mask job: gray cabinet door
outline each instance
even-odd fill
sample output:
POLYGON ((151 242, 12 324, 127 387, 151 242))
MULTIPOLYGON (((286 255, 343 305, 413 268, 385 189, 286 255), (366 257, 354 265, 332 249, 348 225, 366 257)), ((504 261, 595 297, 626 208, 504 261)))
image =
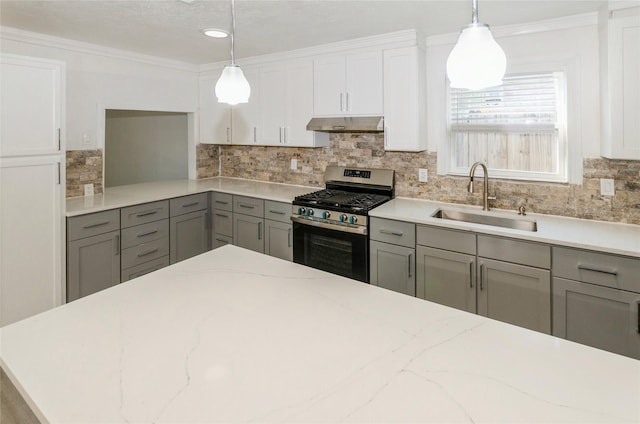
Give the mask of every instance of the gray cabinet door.
POLYGON ((551 334, 551 284, 550 271, 542 269, 508 263, 484 258, 478 258, 478 314, 547 334, 551 334))
POLYGON ((292 224, 290 223, 278 222, 270 220, 265 220, 265 254, 290 261, 293 261, 292 235, 292 224))
POLYGON ((208 245, 207 214, 205 209, 200 211, 194 212, 170 218, 170 260, 171 264, 178 262, 197 255, 207 251, 208 245))
POLYGON ((241 247, 261 253, 264 253, 265 249, 264 242, 264 219, 259 217, 233 213, 233 244, 237 246, 241 247))
POLYGON ((421 246, 416 249, 417 256, 416 271, 417 280, 416 285, 417 297, 476 314, 476 295, 475 256, 461 253, 421 246))
POLYGON ((415 250, 410 248, 374 241, 370 241, 370 284, 405 294, 415 296, 416 291, 415 266, 415 250))
POLYGON ((71 301, 105 289, 120 283, 120 230, 74 241, 68 243, 67 272, 67 301, 71 301))
POLYGON ((634 358, 640 359, 640 294, 556 277, 553 281, 553 318, 553 335, 587 345, 634 358))

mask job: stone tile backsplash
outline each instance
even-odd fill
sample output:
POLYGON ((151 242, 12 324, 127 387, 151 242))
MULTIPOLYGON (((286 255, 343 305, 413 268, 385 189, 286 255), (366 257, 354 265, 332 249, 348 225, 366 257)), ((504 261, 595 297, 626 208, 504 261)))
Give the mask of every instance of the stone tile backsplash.
MULTIPOLYGON (((396 196, 407 197, 481 206, 481 191, 478 186, 474 194, 467 193, 467 177, 437 175, 437 154, 430 152, 411 153, 384 151, 383 134, 358 133, 332 134, 328 147, 315 149, 287 147, 197 145, 196 151, 197 178, 207 178, 220 175, 274 182, 322 187, 324 170, 328 164, 380 168, 390 168, 396 170, 396 196), (419 183, 418 168, 428 168, 429 183, 419 183), (291 158, 297 159, 298 170, 290 170, 291 158)), ((568 184, 524 182, 490 179, 490 193, 498 198, 490 203, 494 208, 516 210, 521 204, 532 212, 606 221, 640 224, 640 161, 597 159, 584 159, 583 184, 568 184), (615 180, 615 196, 600 196, 600 178, 611 178, 615 180)), ((98 150, 67 152, 67 197, 83 196, 83 184, 94 183, 95 194, 102 192, 102 152, 98 150)))

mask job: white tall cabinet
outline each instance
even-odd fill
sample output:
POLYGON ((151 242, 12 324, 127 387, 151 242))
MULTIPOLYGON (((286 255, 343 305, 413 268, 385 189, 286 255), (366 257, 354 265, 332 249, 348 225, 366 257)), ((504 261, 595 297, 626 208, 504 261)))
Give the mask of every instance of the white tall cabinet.
POLYGON ((64 64, 60 62, 12 55, 2 54, 0 58, 0 237, 0 326, 7 325, 61 304, 64 298, 64 277, 64 157, 63 129, 64 115, 64 64))

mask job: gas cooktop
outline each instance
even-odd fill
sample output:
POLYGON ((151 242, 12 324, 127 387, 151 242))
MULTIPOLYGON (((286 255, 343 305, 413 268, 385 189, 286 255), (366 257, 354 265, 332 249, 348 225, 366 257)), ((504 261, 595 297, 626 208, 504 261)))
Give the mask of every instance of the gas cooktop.
POLYGON ((382 204, 391 199, 391 196, 376 194, 352 192, 343 190, 325 189, 295 197, 293 204, 301 206, 315 206, 319 207, 330 208, 337 211, 365 213, 377 206, 382 204))

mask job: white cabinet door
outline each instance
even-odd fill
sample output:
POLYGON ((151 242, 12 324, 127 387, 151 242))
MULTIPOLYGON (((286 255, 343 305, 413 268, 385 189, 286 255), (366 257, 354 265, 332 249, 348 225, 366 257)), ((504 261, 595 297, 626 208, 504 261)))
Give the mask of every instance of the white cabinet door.
POLYGON ((281 145, 284 141, 284 130, 287 106, 289 102, 287 90, 287 70, 285 66, 279 65, 271 65, 260 68, 260 85, 261 89, 260 98, 260 130, 258 139, 260 144, 273 145, 281 145))
POLYGON ((339 116, 345 114, 345 98, 346 76, 345 69, 346 59, 344 55, 332 56, 318 58, 314 60, 314 91, 313 89, 314 113, 315 116, 339 116))
POLYGON ((346 59, 346 75, 345 112, 349 115, 381 115, 383 112, 383 69, 382 52, 373 52, 349 55, 346 59))
POLYGON ((0 327, 60 305, 63 299, 62 280, 62 232, 63 220, 62 213, 63 185, 59 184, 60 155, 39 157, 7 158, 0 159, 0 327))
POLYGON ((287 111, 283 133, 285 144, 290 146, 315 147, 314 142, 314 133, 306 129, 307 124, 313 115, 313 84, 314 80, 313 73, 313 60, 300 60, 288 62, 287 91, 287 111))
POLYGON ((2 54, 0 58, 0 85, 1 89, 0 102, 0 114, 2 121, 0 128, 0 157, 58 153, 62 151, 60 136, 63 109, 61 105, 63 87, 64 63, 2 54))
POLYGON ((231 108, 228 104, 219 103, 215 94, 215 88, 219 75, 199 78, 199 117, 200 143, 205 144, 231 144, 231 108))
POLYGON ((423 89, 424 72, 421 74, 422 53, 416 46, 384 51, 384 133, 385 150, 396 151, 426 151, 426 139, 423 135, 422 127, 426 116, 424 109, 425 102, 421 100, 423 89))
POLYGON ((249 83, 251 88, 251 94, 248 103, 239 104, 232 107, 232 144, 255 144, 259 142, 258 138, 260 115, 260 83, 259 67, 243 67, 243 72, 249 83))

